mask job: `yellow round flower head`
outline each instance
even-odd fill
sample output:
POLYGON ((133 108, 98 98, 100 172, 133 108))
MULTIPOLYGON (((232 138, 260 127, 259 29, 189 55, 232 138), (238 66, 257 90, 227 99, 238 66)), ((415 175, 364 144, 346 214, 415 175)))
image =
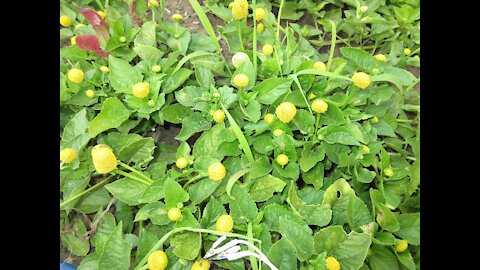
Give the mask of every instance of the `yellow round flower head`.
POLYGON ((272 45, 270 44, 265 44, 262 48, 262 53, 268 56, 272 54, 274 49, 272 45))
POLYGON ((382 54, 378 54, 374 56, 377 61, 382 62, 386 62, 386 56, 382 54))
POLYGON ((325 64, 326 63, 320 62, 322 61, 318 61, 314 63, 313 68, 314 69, 324 71, 328 70, 327 69, 327 68, 325 64))
POLYGON ((283 166, 287 164, 289 160, 288 156, 284 154, 279 154, 281 155, 278 155, 276 160, 279 165, 283 166))
POLYGON ((60 24, 65 27, 68 27, 72 25, 72 21, 71 21, 70 17, 69 17, 65 15, 64 15, 60 17, 60 24))
POLYGON ((275 136, 279 136, 283 134, 285 132, 281 129, 276 129, 273 131, 273 135, 275 136))
POLYGON ((75 68, 73 68, 68 72, 67 77, 68 79, 73 82, 78 84, 82 82, 84 78, 84 73, 82 70, 75 68))
POLYGON ((297 110, 294 104, 290 102, 283 102, 277 107, 275 113, 278 118, 281 122, 286 123, 290 122, 295 116, 297 112, 297 110))
POLYGON ((232 5, 232 14, 233 18, 237 20, 241 20, 247 18, 248 14, 248 2, 245 0, 235 0, 232 5))
POLYGON ((189 162, 188 161, 185 157, 181 157, 177 159, 175 165, 176 163, 176 165, 179 169, 183 169, 183 168, 187 167, 189 162))
POLYGON ((243 63, 250 60, 248 55, 246 53, 242 52, 236 52, 232 57, 232 64, 237 68, 243 63))
POLYGON ((388 168, 384 169, 384 174, 388 177, 392 177, 394 173, 392 169, 391 168, 388 168))
POLYGON ((159 7, 159 2, 156 0, 149 0, 148 5, 148 7, 152 8, 152 6, 155 7, 159 7))
POLYGON ((155 65, 152 67, 152 71, 156 73, 160 72, 161 70, 161 66, 159 65, 155 65))
POLYGON ((225 114, 223 110, 216 110, 213 115, 213 119, 216 123, 220 123, 224 121, 225 117, 225 114))
POLYGON ((209 270, 210 268, 210 262, 209 264, 208 260, 202 259, 201 260, 194 262, 192 266, 191 270, 209 270))
POLYGON ((144 98, 148 96, 149 92, 149 84, 144 82, 139 82, 141 83, 136 83, 133 88, 133 95, 138 98, 144 98))
POLYGON ((326 261, 326 266, 327 270, 340 270, 340 264, 336 258, 331 256, 330 256, 326 258, 325 263, 326 261))
POLYGON ((148 269, 151 270, 164 270, 168 264, 168 258, 165 252, 161 250, 159 250, 150 254, 148 258, 148 269))
POLYGON ((263 33, 265 29, 265 27, 263 23, 258 23, 257 26, 257 33, 263 33))
POLYGON ((77 44, 76 39, 77 36, 73 36, 71 39, 71 45, 76 45, 77 44))
POLYGON ((410 54, 412 53, 410 48, 405 48, 404 51, 403 51, 406 56, 412 55, 410 54))
POLYGON ((182 215, 181 210, 178 208, 170 208, 168 211, 167 215, 170 220, 173 221, 177 221, 181 219, 182 215))
POLYGON ((104 72, 104 74, 109 72, 109 68, 106 66, 101 66, 100 69, 103 74, 104 72))
POLYGON ((95 96, 95 92, 93 90, 89 89, 85 92, 85 93, 88 98, 93 98, 95 96))
POLYGON ((307 100, 310 100, 316 97, 316 95, 312 92, 310 93, 309 94, 307 98, 309 99, 307 100))
POLYGON ((231 232, 233 229, 234 222, 232 217, 231 216, 227 214, 223 214, 217 219, 216 224, 216 231, 223 232, 231 232))
POLYGON ((111 148, 107 145, 103 144, 99 144, 95 146, 94 146, 91 152, 93 164, 98 174, 105 174, 110 172, 117 168, 117 159, 111 148))
POLYGON ((362 145, 361 148, 362 152, 366 154, 369 154, 370 152, 370 148, 368 146, 364 145, 362 145))
POLYGON ((264 119, 268 124, 269 122, 269 124, 273 122, 275 116, 273 116, 275 115, 271 113, 267 113, 264 117, 264 119))
POLYGON ((376 116, 374 116, 372 121, 374 122, 372 123, 378 123, 379 122, 379 118, 376 116))
POLYGON ((370 76, 366 73, 362 72, 355 72, 351 78, 355 86, 356 86, 361 89, 365 89, 366 88, 370 85, 371 81, 371 80, 370 76))
POLYGON ((179 23, 183 21, 183 16, 180 14, 175 14, 174 15, 173 14, 171 18, 174 22, 175 21, 179 23))
POLYGON ((60 156, 60 161, 62 161, 68 164, 72 163, 76 158, 77 157, 77 153, 74 149, 70 148, 66 148, 62 150, 61 149, 60 156))
POLYGON ((264 19, 264 18, 266 14, 266 12, 264 8, 256 8, 255 11, 255 20, 259 21, 260 20, 264 19))
POLYGON ((98 11, 97 14, 103 19, 105 19, 106 15, 107 14, 103 11, 98 11))
POLYGON ((235 75, 233 81, 235 86, 240 87, 246 87, 248 85, 249 81, 249 79, 247 75, 242 73, 240 74, 235 75))
POLYGON ((368 10, 368 6, 364 6, 366 5, 362 6, 361 6, 359 10, 362 14, 367 12, 368 10))
POLYGON ((208 168, 208 175, 211 180, 215 181, 219 181, 223 179, 224 178, 226 174, 226 170, 223 164, 219 162, 214 162, 216 163, 212 163, 208 168))
POLYGON ((408 242, 405 240, 401 240, 394 246, 395 250, 399 253, 405 251, 408 247, 408 242))
POLYGON ((324 100, 320 99, 317 99, 312 102, 312 110, 318 113, 322 113, 327 111, 328 107, 328 105, 324 100))

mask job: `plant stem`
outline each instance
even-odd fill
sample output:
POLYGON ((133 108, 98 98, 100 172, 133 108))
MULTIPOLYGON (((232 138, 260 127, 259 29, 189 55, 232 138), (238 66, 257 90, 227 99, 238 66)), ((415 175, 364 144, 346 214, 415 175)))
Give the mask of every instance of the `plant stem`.
POLYGON ((130 166, 118 160, 118 164, 125 168, 130 170, 143 178, 148 181, 152 183, 154 182, 153 180, 141 172, 130 166))
POLYGON ((183 188, 186 189, 190 184, 198 179, 202 178, 206 176, 205 174, 200 174, 192 178, 184 184, 183 188))
POLYGON ((331 71, 330 70, 331 65, 335 50, 336 40, 336 35, 337 37, 336 30, 336 26, 334 22, 330 20, 328 21, 331 23, 332 29, 332 34, 331 45, 328 62, 327 63, 327 71, 331 71))
POLYGON ((207 233, 220 236, 223 236, 239 238, 254 242, 257 242, 261 243, 261 241, 257 239, 246 237, 242 235, 234 233, 229 233, 219 232, 211 230, 199 228, 183 227, 173 229, 167 233, 159 240, 157 242, 150 250, 142 259, 134 270, 140 270, 149 268, 145 263, 148 258, 149 254, 159 249, 168 238, 172 235, 179 232, 186 231, 196 232, 203 233, 207 233))
POLYGON ((279 40, 280 23, 280 20, 283 7, 284 3, 284 0, 281 0, 278 13, 277 18, 277 24, 276 39, 279 40))
POLYGON ((320 114, 317 114, 316 119, 315 130, 314 135, 316 136, 319 126, 320 114))
POLYGON ((96 0, 96 2, 101 10, 104 10, 104 7, 101 1, 100 0, 96 0))
POLYGON ((243 20, 239 21, 239 28, 238 33, 239 41, 241 48, 241 50, 244 50, 244 47, 242 39, 242 26, 243 20))
POLYGON ((118 174, 119 174, 126 177, 130 178, 146 185, 149 186, 151 183, 143 179, 130 174, 131 173, 127 173, 118 169, 116 169, 111 172, 118 174))
POLYGON ((101 181, 80 193, 72 197, 71 197, 65 201, 64 200, 61 204, 60 202, 60 208, 64 207, 67 204, 79 198, 96 188, 102 185, 113 177, 115 175, 111 175, 101 181))
MULTIPOLYGON (((258 263, 256 258, 252 256, 249 257, 249 258, 252 268, 252 270, 258 270, 258 263)), ((247 235, 249 238, 253 238, 253 235, 252 224, 250 221, 247 226, 247 235)), ((253 249, 250 247, 247 249, 253 252, 253 249)), ((250 243, 253 244, 254 244, 253 241, 249 240, 250 243)))

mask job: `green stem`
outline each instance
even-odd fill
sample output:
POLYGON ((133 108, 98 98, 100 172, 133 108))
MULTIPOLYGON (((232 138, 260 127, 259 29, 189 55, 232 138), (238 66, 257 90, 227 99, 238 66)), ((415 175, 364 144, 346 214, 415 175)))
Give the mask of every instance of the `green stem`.
POLYGON ((311 109, 310 105, 308 101, 300 84, 296 75, 294 74, 291 75, 293 79, 297 85, 307 106, 311 114, 313 115, 313 113, 311 109))
POLYGON ((210 230, 206 229, 186 227, 182 227, 180 228, 176 228, 172 230, 167 233, 159 240, 157 242, 150 250, 142 259, 134 270, 148 269, 145 264, 147 260, 149 255, 153 252, 159 249, 168 238, 172 235, 179 232, 186 231, 196 232, 203 233, 207 233, 220 236, 224 236, 244 239, 250 241, 254 242, 253 241, 261 243, 261 241, 257 239, 246 237, 243 235, 238 234, 234 233, 227 233, 210 230))
POLYGON ((253 137, 259 136, 260 135, 264 132, 270 129, 273 124, 277 121, 277 118, 273 118, 275 119, 268 125, 264 127, 263 127, 255 132, 252 136, 253 137))
POLYGON ((130 170, 140 176, 144 179, 152 183, 154 182, 153 180, 141 172, 130 166, 120 161, 118 161, 118 164, 127 169, 130 170))
POLYGON ((319 126, 320 114, 317 114, 316 117, 315 131, 314 135, 316 136, 319 126))
POLYGON ((100 0, 96 0, 96 2, 101 10, 104 10, 104 7, 100 0))
POLYGON ((277 20, 277 24, 276 39, 279 40, 280 23, 280 20, 282 11, 284 4, 284 0, 281 0, 279 8, 277 20))
MULTIPOLYGON (((252 270, 258 270, 258 263, 256 258, 252 256, 251 255, 249 259, 252 267, 252 270)), ((250 221, 247 226, 247 235, 249 238, 253 238, 253 233, 252 224, 250 221)), ((247 249, 253 252, 255 251, 250 247, 247 249)), ((253 241, 249 240, 250 243, 253 244, 254 244, 253 241)))
POLYGON ((206 176, 208 175, 205 174, 200 174, 192 178, 184 184, 183 188, 185 189, 193 182, 197 180, 206 176))
POLYGON ((239 23, 239 28, 238 33, 239 41, 241 48, 241 50, 244 50, 244 47, 242 39, 242 25, 243 21, 242 19, 239 23))
POLYGON ((336 32, 336 26, 334 22, 330 20, 328 21, 331 23, 332 29, 332 34, 331 45, 328 62, 327 63, 327 71, 329 71, 333 58, 335 50, 336 40, 337 35, 336 32))
POLYGON ((135 176, 125 172, 118 169, 116 169, 111 172, 118 174, 119 174, 126 177, 130 178, 146 185, 148 186, 152 183, 146 181, 146 180, 135 176))
POLYGON ((71 197, 67 200, 60 203, 60 208, 64 207, 67 204, 81 197, 89 192, 102 185, 113 177, 113 175, 111 175, 101 181, 80 193, 72 197, 71 197))

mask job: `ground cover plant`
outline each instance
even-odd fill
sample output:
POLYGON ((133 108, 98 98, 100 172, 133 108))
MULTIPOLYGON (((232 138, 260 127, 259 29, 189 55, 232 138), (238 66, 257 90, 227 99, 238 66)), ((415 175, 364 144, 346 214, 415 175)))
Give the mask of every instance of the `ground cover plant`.
MULTIPOLYGON (((68 250, 67 261, 75 258, 79 270, 134 269, 272 269, 254 256, 228 261, 202 259, 219 237, 244 240, 258 248, 276 268, 288 270, 339 269, 420 269, 420 118, 419 77, 420 55, 419 0, 333 0, 321 1, 247 0, 164 1, 106 0, 65 0, 60 2, 60 248, 68 250), (204 30, 196 32, 188 30, 187 19, 201 25, 204 30), (171 5, 186 5, 192 14, 176 13, 171 5)), ((256 250, 247 246, 243 250, 256 250)))

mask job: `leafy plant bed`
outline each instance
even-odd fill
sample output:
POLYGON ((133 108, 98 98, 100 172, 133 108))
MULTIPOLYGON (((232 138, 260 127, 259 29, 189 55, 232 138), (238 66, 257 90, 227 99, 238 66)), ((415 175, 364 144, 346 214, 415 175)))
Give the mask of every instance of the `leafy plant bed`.
MULTIPOLYGON (((257 1, 229 0, 139 1, 61 1, 60 98, 60 215, 61 257, 83 269, 269 269, 269 262, 279 269, 418 269, 420 264, 420 108, 419 87, 419 1, 361 1, 343 0, 315 1, 257 1), (266 258, 250 256, 233 260, 201 260, 221 235, 253 244, 266 258)), ((242 250, 256 252, 254 248, 246 246, 242 250)))

